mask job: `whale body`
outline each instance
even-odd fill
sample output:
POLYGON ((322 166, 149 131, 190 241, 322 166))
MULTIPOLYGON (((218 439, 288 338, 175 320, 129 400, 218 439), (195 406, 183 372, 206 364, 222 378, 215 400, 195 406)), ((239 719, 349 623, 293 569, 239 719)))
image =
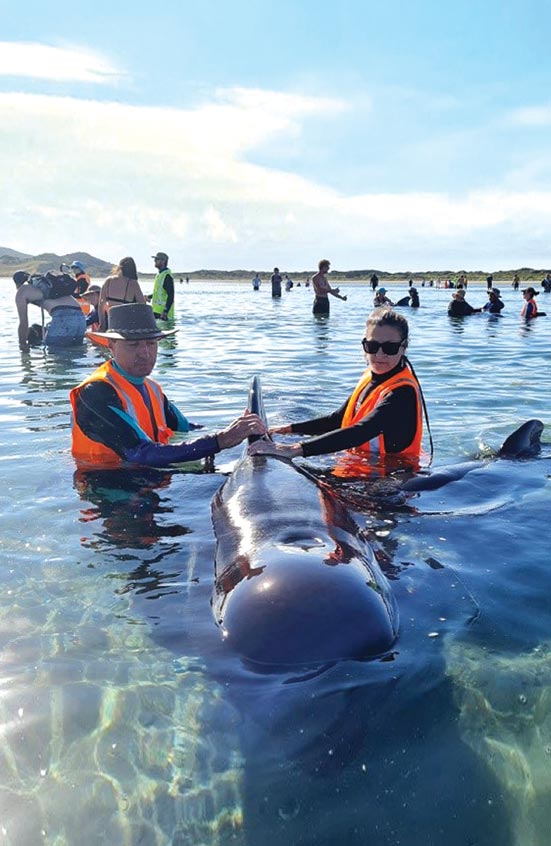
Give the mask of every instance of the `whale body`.
MULTIPOLYGON (((506 439, 496 454, 495 458, 522 459, 532 457, 538 454, 541 448, 540 438, 544 427, 542 421, 532 418, 524 423, 510 435, 506 439)), ((480 461, 468 461, 435 469, 425 474, 420 474, 405 482, 401 486, 402 491, 413 492, 427 490, 436 490, 449 483, 461 479, 472 470, 480 468, 482 464, 480 461)))
MULTIPOLYGON (((214 616, 226 642, 247 661, 265 665, 309 665, 349 658, 370 658, 383 655, 392 647, 398 633, 398 612, 392 591, 371 549, 349 512, 334 495, 287 459, 245 453, 212 501, 212 518, 216 537, 215 580, 212 604, 214 616)), ((264 417, 259 382, 256 376, 252 383, 249 408, 264 417)))

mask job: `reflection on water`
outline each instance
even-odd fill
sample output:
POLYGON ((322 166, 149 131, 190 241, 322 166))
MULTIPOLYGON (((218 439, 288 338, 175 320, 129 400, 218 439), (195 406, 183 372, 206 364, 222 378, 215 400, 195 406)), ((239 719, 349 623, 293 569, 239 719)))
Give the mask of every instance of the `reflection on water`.
MULTIPOLYGON (((68 391, 104 360, 105 352, 90 345, 55 355, 36 348, 23 355, 16 346, 16 314, 9 308, 0 313, 1 436, 0 540, 3 591, 0 595, 0 719, 2 727, 0 806, 0 839, 10 846, 86 846, 103 843, 161 846, 248 844, 303 846, 427 845, 544 846, 551 821, 548 809, 548 667, 549 597, 547 536, 549 471, 546 461, 497 462, 475 476, 403 503, 370 485, 356 490, 349 503, 394 591, 402 628, 390 662, 342 662, 309 677, 252 675, 221 643, 210 609, 215 554, 209 503, 223 481, 222 472, 76 473, 70 452, 68 391)), ((342 286, 349 300, 321 321, 311 316, 312 292, 301 287, 273 302, 267 288, 253 295, 249 285, 196 283, 178 289, 178 335, 160 344, 157 375, 168 394, 190 418, 212 432, 244 410, 250 375, 260 373, 271 423, 301 419, 338 409, 358 378, 369 288, 342 286)), ((536 416, 548 424, 543 439, 549 441, 548 319, 521 322, 521 295, 505 289, 506 313, 497 321, 479 315, 453 322, 445 315, 450 292, 425 288, 422 308, 407 314, 411 328, 410 357, 424 387, 436 448, 435 465, 478 455, 481 445, 496 449, 523 419, 536 416)), ((332 461, 322 458, 308 462, 328 480, 332 461)), ((469 300, 477 307, 486 302, 486 290, 469 287, 469 300)), ((228 468, 241 452, 239 447, 217 460, 228 468)))

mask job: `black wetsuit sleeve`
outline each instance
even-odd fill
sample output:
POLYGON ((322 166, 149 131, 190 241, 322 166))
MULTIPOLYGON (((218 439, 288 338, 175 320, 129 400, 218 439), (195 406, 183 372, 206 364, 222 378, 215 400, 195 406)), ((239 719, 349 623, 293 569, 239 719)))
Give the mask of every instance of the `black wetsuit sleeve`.
MULTIPOLYGON (((125 461, 150 466, 163 467, 169 464, 190 461, 213 455, 220 450, 216 436, 207 436, 194 441, 171 445, 163 445, 141 438, 139 433, 117 413, 116 409, 124 411, 122 404, 115 390, 108 384, 99 380, 88 383, 80 392, 76 402, 76 422, 84 434, 90 439, 103 444, 114 451, 125 461)), ((165 413, 168 426, 177 430, 178 420, 165 396, 165 413)))
POLYGON ((400 452, 410 445, 415 435, 417 420, 417 394, 413 386, 405 385, 396 388, 368 415, 355 425, 323 434, 302 443, 303 455, 307 457, 322 454, 331 453, 356 447, 383 433, 385 449, 388 453, 400 452))
POLYGON ((174 302, 174 282, 173 278, 170 274, 165 277, 163 283, 163 287, 167 295, 167 299, 165 307, 166 312, 169 312, 174 302))

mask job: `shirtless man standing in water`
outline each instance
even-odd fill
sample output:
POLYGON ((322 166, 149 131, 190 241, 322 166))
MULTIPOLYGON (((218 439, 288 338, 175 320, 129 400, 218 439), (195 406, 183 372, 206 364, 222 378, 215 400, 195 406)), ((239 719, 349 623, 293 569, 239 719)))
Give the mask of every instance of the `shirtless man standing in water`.
POLYGON ((318 273, 312 277, 312 281, 315 297, 313 305, 313 313, 316 314, 328 315, 330 310, 328 293, 344 301, 348 300, 346 296, 340 295, 340 288, 332 288, 329 283, 326 275, 330 269, 330 261, 323 259, 318 264, 318 273))

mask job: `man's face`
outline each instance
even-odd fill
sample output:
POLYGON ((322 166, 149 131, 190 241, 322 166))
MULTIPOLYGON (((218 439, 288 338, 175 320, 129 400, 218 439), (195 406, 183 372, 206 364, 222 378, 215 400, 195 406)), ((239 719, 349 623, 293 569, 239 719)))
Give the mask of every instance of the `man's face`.
POLYGON ((157 270, 162 270, 166 267, 166 263, 163 258, 157 257, 154 259, 154 263, 157 270))
POLYGON ((155 338, 146 340, 109 340, 109 347, 116 362, 125 372, 134 377, 144 377, 149 375, 152 371, 156 362, 158 347, 158 342, 155 338))

